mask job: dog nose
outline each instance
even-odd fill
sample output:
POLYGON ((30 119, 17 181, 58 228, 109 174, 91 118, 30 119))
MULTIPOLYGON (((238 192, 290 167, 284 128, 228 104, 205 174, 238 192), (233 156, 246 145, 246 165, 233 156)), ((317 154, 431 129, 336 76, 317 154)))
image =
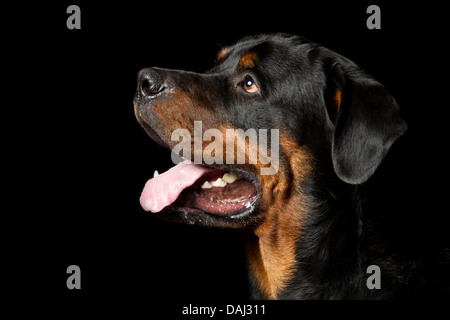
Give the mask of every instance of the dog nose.
POLYGON ((161 92, 165 89, 164 82, 161 76, 157 70, 151 68, 147 68, 141 70, 138 74, 138 92, 141 96, 146 97, 150 97, 155 95, 161 92))

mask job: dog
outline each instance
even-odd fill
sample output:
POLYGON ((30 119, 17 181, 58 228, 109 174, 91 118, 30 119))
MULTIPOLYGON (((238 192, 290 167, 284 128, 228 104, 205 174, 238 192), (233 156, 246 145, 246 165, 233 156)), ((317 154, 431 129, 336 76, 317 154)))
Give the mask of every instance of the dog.
POLYGON ((390 225, 389 218, 393 217, 403 223, 386 197, 396 200, 382 191, 393 182, 381 174, 380 166, 393 145, 408 130, 396 101, 387 89, 350 60, 320 45, 299 36, 283 34, 266 34, 244 38, 234 45, 221 50, 212 69, 204 74, 185 71, 154 68, 145 68, 138 73, 134 107, 136 118, 152 139, 166 148, 175 150, 182 136, 172 134, 182 129, 192 150, 180 154, 186 159, 163 174, 157 174, 146 183, 140 199, 142 207, 162 219, 210 227, 235 228, 243 230, 248 261, 250 284, 253 299, 357 299, 442 298, 450 296, 449 281, 450 251, 446 248, 421 246, 423 242, 401 237, 401 228, 390 225), (213 152, 204 134, 208 129, 225 136, 231 130, 247 133, 253 130, 262 139, 261 129, 276 130, 265 150, 273 155, 278 145, 275 171, 271 174, 262 174, 264 168, 271 166, 261 156, 250 162, 258 147, 250 144, 250 136, 234 135, 230 149, 215 136, 213 152), (241 150, 245 161, 238 161, 237 154, 241 150), (194 132, 201 125, 200 134, 194 132), (236 146, 241 141, 241 149, 236 146))

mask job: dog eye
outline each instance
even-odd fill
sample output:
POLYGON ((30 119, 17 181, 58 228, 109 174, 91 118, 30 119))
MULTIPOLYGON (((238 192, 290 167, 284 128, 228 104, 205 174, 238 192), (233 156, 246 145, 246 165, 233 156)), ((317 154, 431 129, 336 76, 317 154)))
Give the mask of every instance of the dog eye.
POLYGON ((246 91, 252 93, 257 92, 259 89, 256 84, 254 79, 250 76, 246 76, 245 80, 242 83, 242 88, 246 91))

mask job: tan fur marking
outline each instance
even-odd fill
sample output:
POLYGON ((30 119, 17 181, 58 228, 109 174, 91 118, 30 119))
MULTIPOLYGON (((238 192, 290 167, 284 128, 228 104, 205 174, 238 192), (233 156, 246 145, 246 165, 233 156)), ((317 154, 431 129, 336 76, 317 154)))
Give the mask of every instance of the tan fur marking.
POLYGON ((163 100, 156 103, 152 106, 152 110, 157 117, 161 119, 162 123, 159 133, 166 142, 171 143, 171 136, 174 131, 181 128, 186 129, 191 133, 191 143, 194 144, 194 139, 193 135, 194 131, 194 121, 202 121, 202 126, 203 132, 207 129, 212 127, 216 122, 213 111, 209 110, 202 102, 196 99, 182 90, 175 89, 170 99, 163 100))
POLYGON ((300 236, 300 231, 303 219, 308 207, 308 200, 302 193, 298 186, 311 171, 310 162, 310 157, 307 151, 300 147, 291 139, 285 136, 280 136, 280 144, 289 160, 289 168, 280 168, 279 174, 272 176, 261 176, 264 187, 262 200, 266 207, 264 222, 255 230, 256 240, 247 242, 247 252, 250 266, 266 298, 277 299, 281 290, 287 286, 295 274, 296 256, 296 245, 300 236), (289 170, 293 176, 289 178, 289 170))
POLYGON ((336 114, 338 114, 340 110, 341 106, 342 91, 338 88, 337 87, 334 95, 333 100, 336 104, 336 114))
POLYGON ((239 62, 239 66, 242 68, 254 68, 255 66, 255 62, 257 58, 257 57, 256 53, 250 53, 246 54, 241 58, 239 62))

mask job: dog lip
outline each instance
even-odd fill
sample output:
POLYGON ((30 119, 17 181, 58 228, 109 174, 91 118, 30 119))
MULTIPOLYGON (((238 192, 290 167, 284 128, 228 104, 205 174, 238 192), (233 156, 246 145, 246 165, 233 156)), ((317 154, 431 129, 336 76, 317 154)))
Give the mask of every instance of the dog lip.
POLYGON ((240 219, 251 214, 257 206, 257 205, 259 201, 259 196, 257 195, 255 199, 250 205, 246 207, 246 210, 233 214, 219 215, 207 212, 197 208, 193 208, 180 206, 174 204, 170 206, 163 210, 171 210, 180 211, 184 213, 191 214, 201 214, 199 213, 206 215, 215 219, 240 219))

